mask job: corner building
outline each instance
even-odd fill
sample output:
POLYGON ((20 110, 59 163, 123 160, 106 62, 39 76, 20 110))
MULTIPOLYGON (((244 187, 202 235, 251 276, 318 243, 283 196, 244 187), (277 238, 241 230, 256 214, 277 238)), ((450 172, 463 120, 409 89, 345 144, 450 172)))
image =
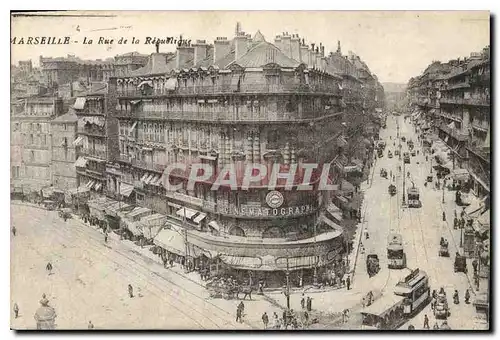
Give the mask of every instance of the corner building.
MULTIPOLYGON (((267 42, 259 31, 253 37, 238 30, 234 39, 217 38, 211 46, 201 39, 191 46, 179 46, 175 55, 156 53, 152 54, 147 65, 123 77, 111 78, 109 85, 109 104, 119 122, 119 154, 112 160, 120 165, 108 174, 108 197, 119 196, 166 218, 166 228, 149 237, 166 252, 182 257, 196 267, 253 280, 265 279, 268 284, 283 285, 285 271, 289 271, 292 284, 310 283, 345 253, 343 230, 332 219, 328 212, 330 193, 316 190, 296 191, 297 185, 302 184, 303 164, 333 162, 338 148, 336 141, 342 132, 342 77, 336 75, 324 55, 324 47, 307 46, 298 36, 285 34, 276 38, 280 46, 267 42), (295 164, 299 168, 291 191, 284 190, 283 181, 273 190, 268 189, 268 178, 252 184, 248 190, 231 190, 223 185, 216 191, 210 189, 218 173, 225 165, 232 164, 236 170, 238 185, 242 182, 245 164, 261 163, 271 171, 273 164, 279 164, 282 173, 295 164), (208 164, 213 170, 213 177, 188 190, 186 185, 191 165, 197 163, 208 164), (173 172, 168 180, 173 184, 183 183, 183 189, 173 192, 165 190, 164 168, 174 163, 186 164, 186 170, 173 172)), ((310 182, 316 186, 320 178, 315 172, 310 182)), ((336 175, 330 171, 331 180, 336 175)))

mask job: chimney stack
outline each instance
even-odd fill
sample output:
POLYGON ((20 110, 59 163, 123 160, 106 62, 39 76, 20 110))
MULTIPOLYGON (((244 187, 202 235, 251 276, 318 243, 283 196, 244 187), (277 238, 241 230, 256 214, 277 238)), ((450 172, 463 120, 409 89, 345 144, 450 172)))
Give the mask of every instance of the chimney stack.
POLYGON ((240 32, 239 35, 234 38, 235 48, 235 60, 237 60, 242 56, 248 51, 248 46, 247 37, 244 32, 240 32))
POLYGON ((213 52, 214 59, 214 63, 230 53, 230 43, 227 39, 227 37, 217 37, 215 41, 214 42, 214 54, 213 52))
POLYGON ((315 65, 316 58, 315 53, 315 44, 313 43, 311 43, 311 49, 309 50, 308 57, 308 66, 310 67, 314 67, 315 65))
POLYGON ((274 42, 275 46, 279 48, 281 50, 283 50, 282 45, 282 36, 280 35, 276 35, 274 42))
POLYGON ((300 39, 298 34, 293 34, 291 40, 291 58, 300 62, 301 60, 301 52, 300 39))
POLYGON ((287 31, 286 33, 282 38, 282 47, 283 45, 282 51, 287 57, 291 58, 292 53, 291 52, 291 36, 290 36, 287 31))
POLYGON ((194 48, 190 46, 184 45, 180 46, 177 46, 176 67, 178 69, 184 68, 188 68, 192 66, 187 64, 188 61, 194 59, 194 48))
POLYGON ((196 40, 196 44, 193 44, 194 50, 194 65, 195 65, 206 58, 207 57, 207 53, 208 45, 207 45, 205 40, 196 40))
POLYGON ((300 62, 307 64, 308 62, 308 47, 305 43, 304 39, 302 39, 302 43, 300 46, 300 62))

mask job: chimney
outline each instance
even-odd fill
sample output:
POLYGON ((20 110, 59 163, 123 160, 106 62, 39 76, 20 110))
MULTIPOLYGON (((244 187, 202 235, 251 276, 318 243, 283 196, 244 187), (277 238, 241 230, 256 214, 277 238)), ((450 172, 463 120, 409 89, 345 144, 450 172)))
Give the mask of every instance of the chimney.
POLYGON ((307 64, 308 62, 308 47, 305 43, 303 38, 302 40, 302 44, 300 46, 300 62, 307 64))
POLYGON ((321 66, 321 62, 322 56, 320 51, 321 47, 321 45, 320 43, 320 47, 316 47, 316 67, 320 68, 321 66))
POLYGON ((176 65, 176 69, 187 68, 192 67, 192 60, 194 57, 194 48, 190 46, 187 46, 183 45, 181 46, 177 46, 176 65), (191 62, 188 66, 187 62, 191 59, 191 62))
POLYGON ((214 63, 230 53, 230 43, 227 39, 227 37, 217 37, 215 41, 214 42, 214 54, 213 52, 214 59, 214 63))
POLYGON ((235 60, 237 60, 242 56, 248 51, 248 46, 247 37, 242 31, 239 35, 234 38, 235 50, 235 60))
POLYGON ((283 45, 282 51, 285 55, 291 58, 291 36, 287 33, 282 38, 282 47, 283 45))
POLYGON ((283 50, 282 41, 282 36, 280 35, 276 35, 274 43, 276 47, 277 47, 281 50, 283 50))
POLYGON ((196 44, 193 44, 194 50, 194 65, 195 65, 206 58, 207 56, 208 45, 207 45, 205 40, 196 40, 196 44))
POLYGON ((325 49, 324 44, 323 46, 320 42, 320 53, 323 58, 325 55, 325 49))
POLYGON ((311 49, 309 50, 308 57, 308 66, 310 67, 314 67, 315 65, 316 58, 315 53, 315 45, 313 42, 311 45, 311 49))
POLYGON ((297 60, 297 61, 301 61, 301 50, 300 39, 298 34, 296 34, 292 36, 291 41, 291 58, 297 60))

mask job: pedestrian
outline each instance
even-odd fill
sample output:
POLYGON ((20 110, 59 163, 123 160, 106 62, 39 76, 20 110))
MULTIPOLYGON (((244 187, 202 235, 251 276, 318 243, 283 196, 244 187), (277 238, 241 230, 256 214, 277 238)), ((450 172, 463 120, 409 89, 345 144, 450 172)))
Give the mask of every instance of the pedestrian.
POLYGON ((242 317, 244 315, 244 311, 245 307, 243 302, 242 300, 238 306, 240 309, 242 313, 242 317))
POLYGON ((288 317, 287 310, 283 310, 282 318, 283 322, 283 326, 286 330, 288 323, 288 317))
POLYGON ((52 274, 52 270, 53 268, 51 263, 49 261, 46 267, 46 269, 49 273, 50 276, 52 274))
POLYGON ((466 212, 465 213, 465 208, 464 206, 461 212, 461 218, 463 218, 465 216, 466 212))
POLYGON ((104 234, 104 238, 106 244, 108 241, 108 233, 106 232, 104 234))
POLYGON ((301 302, 300 300, 301 308, 304 309, 305 309, 305 300, 304 293, 302 293, 301 302))
POLYGON ((433 310, 435 310, 436 302, 436 298, 433 297, 431 300, 431 310, 435 311, 433 310))
POLYGON ((279 318, 277 313, 275 311, 273 314, 273 328, 275 329, 279 329, 279 318))
POLYGON ((467 304, 471 303, 469 302, 470 298, 470 294, 469 289, 466 289, 465 296, 465 303, 467 304))
POLYGON ((312 298, 308 297, 307 300, 307 311, 310 311, 308 312, 312 311, 312 298))
POLYGON ((12 232, 13 236, 16 236, 16 231, 17 231, 15 226, 12 226, 12 232))
POLYGON ((240 308, 239 309, 239 305, 237 308, 236 315, 236 322, 240 322, 241 324, 242 320, 242 312, 240 308))
POLYGON ((350 276, 347 276, 346 280, 347 290, 350 290, 350 285, 351 283, 350 276))
POLYGON ((14 303, 13 309, 16 320, 17 319, 19 315, 19 308, 17 304, 18 303, 14 303))
POLYGON ((424 323, 423 328, 426 329, 430 329, 429 323, 429 319, 427 315, 428 314, 425 314, 424 319, 424 323))
POLYGON ((479 291, 480 286, 479 277, 480 276, 476 275, 474 277, 476 289, 476 291, 479 291))
POLYGON ((436 321, 433 327, 433 330, 439 330, 439 327, 437 322, 436 321))
POLYGON ((442 220, 445 221, 446 221, 446 216, 444 210, 442 213, 442 220))
POLYGON ((259 295, 263 295, 264 280, 263 282, 263 280, 259 280, 259 295))
POLYGON ((268 327, 269 319, 267 313, 268 312, 264 312, 262 316, 262 320, 264 325, 264 328, 267 329, 268 327))
POLYGON ((89 329, 94 329, 94 326, 90 320, 89 319, 88 328, 89 329))
POLYGON ((362 300, 362 308, 365 308, 366 304, 366 297, 363 297, 362 300))
POLYGON ((473 267, 474 273, 477 273, 478 266, 478 262, 477 259, 475 259, 472 261, 472 265, 473 267))
POLYGON ((133 292, 133 288, 131 284, 128 284, 128 289, 129 297, 132 298, 134 297, 133 292))

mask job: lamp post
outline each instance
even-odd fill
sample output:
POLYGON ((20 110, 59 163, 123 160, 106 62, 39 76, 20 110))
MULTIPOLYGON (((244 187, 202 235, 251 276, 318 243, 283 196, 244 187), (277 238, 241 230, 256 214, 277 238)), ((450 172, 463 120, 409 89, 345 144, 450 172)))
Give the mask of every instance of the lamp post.
POLYGON ((286 258, 287 264, 285 275, 286 279, 286 285, 283 293, 286 297, 287 307, 287 313, 290 309, 290 293, 289 274, 289 259, 288 257, 286 258))
POLYGON ((403 206, 406 205, 405 192, 405 175, 406 177, 405 170, 405 163, 403 159, 403 172, 402 176, 403 180, 402 186, 403 190, 402 201, 403 206))
POLYGON ((461 227, 460 230, 461 228, 460 233, 460 246, 462 249, 463 245, 463 229, 465 228, 461 227))
POLYGON ((445 183, 443 179, 443 183, 442 188, 443 186, 442 193, 442 203, 445 203, 445 183))

